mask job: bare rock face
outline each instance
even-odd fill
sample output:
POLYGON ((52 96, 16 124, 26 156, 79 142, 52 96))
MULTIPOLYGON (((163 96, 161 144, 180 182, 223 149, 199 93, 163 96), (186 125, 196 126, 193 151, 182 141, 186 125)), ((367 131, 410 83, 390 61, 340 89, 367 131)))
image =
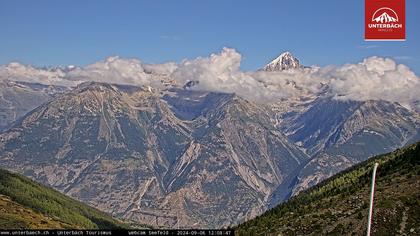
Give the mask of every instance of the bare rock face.
POLYGON ((76 88, 33 110, 6 132, 0 135, 0 158, 2 166, 22 173, 114 215, 149 225, 180 228, 187 227, 218 227, 232 225, 255 216, 266 210, 271 195, 286 178, 298 169, 308 157, 294 145, 272 124, 270 110, 230 94, 220 94, 181 90, 159 92, 132 86, 121 86, 99 83, 83 83, 76 88), (183 100, 194 95, 196 99, 183 100))

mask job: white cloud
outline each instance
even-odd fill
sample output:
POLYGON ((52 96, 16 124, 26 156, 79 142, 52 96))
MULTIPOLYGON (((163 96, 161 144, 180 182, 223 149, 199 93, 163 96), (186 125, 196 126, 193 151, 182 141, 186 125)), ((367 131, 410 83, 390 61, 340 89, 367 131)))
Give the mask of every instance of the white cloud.
POLYGON ((362 101, 365 100, 385 100, 400 103, 407 106, 412 102, 420 100, 420 78, 415 75, 408 67, 402 64, 398 65, 391 59, 375 57, 366 58, 362 63, 356 64, 351 64, 340 67, 324 75, 330 79, 329 85, 333 94, 340 95, 340 99, 346 99, 362 101))
POLYGON ((145 84, 149 83, 150 79, 150 75, 145 73, 142 65, 140 61, 136 59, 122 59, 116 56, 112 57, 109 57, 102 61, 97 62, 89 65, 83 68, 79 68, 72 70, 66 74, 66 78, 71 80, 90 81, 94 81, 111 83, 132 84, 145 84))
POLYGON ((142 64, 142 66, 145 72, 147 73, 151 73, 163 75, 168 75, 168 76, 172 74, 178 66, 175 62, 167 62, 169 63, 159 64, 142 64))
POLYGON ((162 86, 161 80, 169 77, 177 67, 176 63, 172 62, 161 64, 145 64, 137 59, 125 59, 116 56, 112 57, 109 57, 104 60, 94 63, 82 68, 77 68, 70 71, 64 77, 69 80, 82 81, 93 81, 109 83, 136 85, 150 85, 156 87, 162 86))
POLYGON ((160 79, 170 76, 177 67, 177 64, 172 62, 161 64, 144 64, 140 61, 136 59, 129 59, 121 58, 117 56, 113 56, 89 65, 82 67, 68 66, 70 67, 42 68, 37 68, 30 65, 24 65, 14 62, 7 65, 0 65, 0 80, 9 79, 7 80, 23 81, 37 83, 57 85, 73 86, 85 81, 93 81, 109 83, 139 85, 149 85, 160 86, 160 79))
POLYGON ((0 66, 0 79, 8 79, 53 84, 78 83, 82 81, 97 81, 111 83, 142 85, 161 86, 161 80, 171 80, 182 86, 188 81, 195 80, 201 81, 194 89, 233 93, 251 100, 262 102, 277 101, 283 98, 295 98, 324 92, 327 87, 327 93, 339 99, 346 99, 362 101, 367 100, 384 100, 401 103, 406 106, 420 100, 420 79, 407 66, 397 63, 390 58, 371 57, 358 64, 348 64, 341 66, 330 66, 319 68, 273 72, 258 71, 254 72, 245 72, 240 70, 241 54, 231 48, 224 48, 221 52, 205 57, 201 57, 190 60, 185 60, 178 64, 172 62, 163 64, 145 64, 136 59, 124 59, 117 57, 111 57, 85 67, 68 70, 44 70, 18 64, 0 66))
POLYGON ((50 85, 60 85, 69 86, 73 85, 73 82, 62 79, 66 75, 63 71, 59 69, 51 70, 36 68, 30 65, 23 65, 17 62, 13 62, 6 65, 0 65, 0 80, 6 79, 16 81, 22 81, 36 83, 40 83, 50 85))
POLYGON ((191 60, 185 60, 179 64, 179 65, 172 75, 173 79, 181 84, 185 84, 189 80, 199 81, 199 84, 193 89, 215 91, 220 92, 235 93, 248 99, 257 100, 264 100, 276 98, 279 98, 286 95, 278 91, 274 91, 273 87, 268 87, 263 83, 255 78, 253 72, 244 72, 240 70, 241 55, 233 49, 228 48, 224 48, 219 54, 212 54, 208 57, 204 58, 198 58, 191 60))
POLYGON ((219 54, 213 54, 206 58, 199 58, 182 62, 172 75, 174 79, 184 84, 187 80, 196 80, 200 81, 198 89, 235 93, 249 99, 266 102, 280 99, 320 93, 327 87, 330 95, 340 99, 345 99, 361 101, 370 100, 384 100, 401 103, 407 107, 414 102, 420 100, 420 79, 405 65, 399 65, 390 58, 371 57, 358 64, 348 64, 336 67, 331 66, 300 70, 292 70, 277 72, 267 72, 263 71, 251 72, 240 71, 241 55, 233 49, 224 48, 219 54))

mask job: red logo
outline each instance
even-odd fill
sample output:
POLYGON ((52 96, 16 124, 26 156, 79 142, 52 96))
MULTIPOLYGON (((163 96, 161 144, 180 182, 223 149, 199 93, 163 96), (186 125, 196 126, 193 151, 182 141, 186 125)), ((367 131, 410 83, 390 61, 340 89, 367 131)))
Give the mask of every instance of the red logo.
POLYGON ((405 40, 405 0, 365 0, 365 40, 405 40))

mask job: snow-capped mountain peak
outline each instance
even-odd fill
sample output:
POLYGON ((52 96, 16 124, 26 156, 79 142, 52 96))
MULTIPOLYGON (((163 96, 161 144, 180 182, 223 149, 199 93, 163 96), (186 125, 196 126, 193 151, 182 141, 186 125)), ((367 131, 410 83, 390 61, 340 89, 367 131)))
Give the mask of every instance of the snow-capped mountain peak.
POLYGON ((297 69, 301 67, 299 60, 293 56, 289 51, 283 53, 264 67, 263 70, 268 71, 279 71, 291 69, 297 69))

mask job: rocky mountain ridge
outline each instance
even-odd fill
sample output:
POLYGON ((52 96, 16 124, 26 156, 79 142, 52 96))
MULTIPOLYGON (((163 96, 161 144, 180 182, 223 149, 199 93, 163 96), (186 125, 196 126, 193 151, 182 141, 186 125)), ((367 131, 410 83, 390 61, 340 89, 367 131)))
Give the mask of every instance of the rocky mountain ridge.
MULTIPOLYGON (((198 227, 219 227, 229 225, 262 213, 271 194, 290 172, 297 168, 307 156, 297 148, 271 124, 269 111, 234 95, 225 95, 209 109, 201 111, 199 116, 191 120, 180 120, 159 93, 132 86, 122 86, 99 83, 84 83, 67 93, 35 109, 0 137, 2 141, 0 148, 2 166, 22 173, 49 185, 67 194, 117 216, 156 226, 177 227, 190 227, 192 221, 198 227), (33 143, 35 136, 40 142, 33 143)), ((210 93, 201 93, 202 99, 214 95, 210 93)))

